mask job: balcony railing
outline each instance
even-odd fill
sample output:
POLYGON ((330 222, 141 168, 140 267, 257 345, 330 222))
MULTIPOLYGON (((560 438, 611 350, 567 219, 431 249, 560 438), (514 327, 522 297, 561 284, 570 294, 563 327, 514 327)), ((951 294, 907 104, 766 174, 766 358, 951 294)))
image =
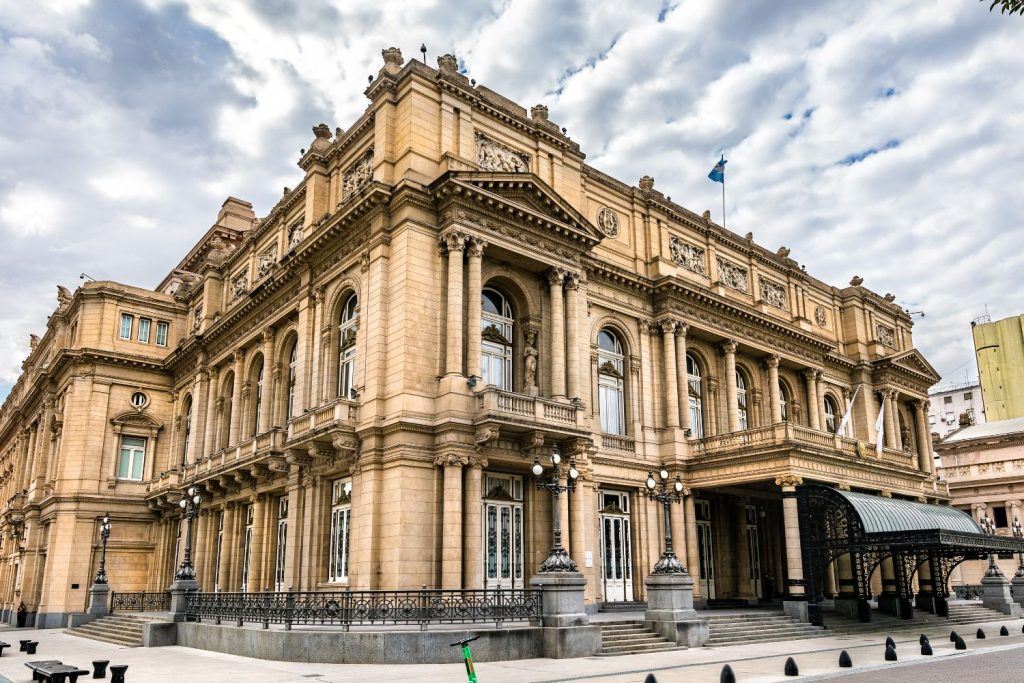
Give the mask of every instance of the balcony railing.
POLYGON ((358 403, 344 398, 337 398, 332 402, 313 409, 292 419, 288 426, 288 441, 302 438, 314 432, 328 429, 333 426, 344 424, 354 425, 358 419, 358 403))
POLYGON ((197 477, 212 474, 238 466, 274 453, 279 453, 283 451, 284 438, 284 429, 274 428, 269 431, 247 439, 235 445, 220 450, 193 463, 186 464, 183 469, 182 479, 188 481, 197 477))
POLYGON ((613 435, 603 434, 601 437, 601 446, 603 450, 622 453, 635 453, 636 448, 635 444, 635 440, 631 437, 620 435, 613 435))
POLYGON ((168 611, 170 607, 170 592, 111 592, 110 605, 110 612, 129 611, 147 612, 160 611, 168 611))
POLYGON ((583 409, 575 404, 557 402, 549 399, 510 392, 491 387, 487 387, 477 394, 478 412, 514 421, 526 421, 548 425, 555 427, 577 429, 582 428, 583 409))

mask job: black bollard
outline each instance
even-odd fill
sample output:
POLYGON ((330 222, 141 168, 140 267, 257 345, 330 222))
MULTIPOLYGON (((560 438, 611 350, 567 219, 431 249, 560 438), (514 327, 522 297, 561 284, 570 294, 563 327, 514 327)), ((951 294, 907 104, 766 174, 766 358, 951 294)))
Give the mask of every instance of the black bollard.
POLYGON ((785 676, 798 676, 799 672, 798 667, 795 661, 792 657, 788 657, 785 663, 784 672, 785 676))
POLYGON ((977 639, 985 639, 986 637, 985 633, 984 633, 983 629, 979 628, 977 631, 976 636, 977 639))
POLYGON ((886 648, 884 657, 885 661, 897 661, 897 654, 895 648, 891 646, 887 645, 886 648))
POLYGON ((1001 627, 1000 632, 1000 636, 1009 636, 1009 632, 1006 626, 1005 625, 1001 627))
POLYGON ((839 659, 839 667, 844 668, 852 668, 852 661, 847 651, 843 650, 840 654, 839 659))
POLYGON ((955 642, 956 640, 959 636, 955 630, 950 632, 950 636, 949 638, 950 642, 955 642))
POLYGON ((125 675, 128 665, 110 665, 111 679, 111 683, 125 683, 125 675))
POLYGON ((723 667, 720 677, 720 683, 736 683, 736 678, 731 668, 728 664, 723 667))
POLYGON ((887 636, 885 643, 886 647, 890 647, 894 649, 895 649, 896 645, 895 641, 890 637, 892 636, 887 636))
POLYGON ((650 673, 644 678, 644 683, 657 683, 656 677, 652 674, 654 673, 650 673))
POLYGON ((93 675, 93 679, 102 679, 106 678, 106 670, 110 660, 94 660, 92 663, 94 668, 93 675))
POLYGON ((927 642, 929 642, 927 635, 923 634, 921 634, 919 638, 919 644, 922 645, 927 642))
POLYGON ((932 648, 927 640, 921 644, 921 654, 928 656, 933 655, 933 651, 932 648))
POLYGON ((962 638, 958 636, 955 641, 955 650, 966 650, 967 648, 965 641, 962 638))

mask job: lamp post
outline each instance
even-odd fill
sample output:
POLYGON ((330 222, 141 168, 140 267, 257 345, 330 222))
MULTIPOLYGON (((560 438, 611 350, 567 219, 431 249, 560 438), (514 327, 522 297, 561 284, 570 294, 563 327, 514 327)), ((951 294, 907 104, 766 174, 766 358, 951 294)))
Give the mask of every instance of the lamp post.
POLYGON ((652 574, 686 574, 687 570, 678 559, 673 551, 670 517, 671 505, 682 501, 683 484, 677 473, 674 482, 670 483, 669 474, 663 463, 658 473, 657 481, 653 473, 649 472, 647 477, 645 495, 651 500, 663 506, 665 548, 659 560, 653 568, 652 574))
POLYGON ((549 478, 544 477, 544 468, 536 456, 531 470, 535 478, 537 489, 550 491, 552 495, 552 510, 553 546, 549 555, 540 566, 539 571, 543 573, 549 572, 556 573, 578 572, 578 568, 561 544, 561 513, 559 505, 559 497, 562 491, 569 493, 574 492, 579 472, 575 466, 574 460, 570 460, 567 482, 564 486, 559 483, 558 468, 561 458, 557 445, 552 447, 550 459, 551 463, 551 474, 549 478))
MULTIPOLYGON (((988 567, 985 573, 985 577, 1003 577, 1004 575, 996 562, 996 558, 995 553, 989 553, 988 558, 988 567)), ((984 533, 991 535, 995 535, 996 531, 996 526, 994 520, 986 514, 980 519, 980 525, 984 533)))
POLYGON ((184 555, 181 565, 175 575, 175 579, 181 581, 195 581, 196 573, 191 560, 191 539, 192 521, 198 514, 198 508, 202 498, 195 487, 190 487, 187 492, 187 496, 182 498, 179 504, 183 512, 183 516, 187 521, 184 555))
POLYGON ((108 578, 105 569, 105 563, 108 540, 111 532, 111 527, 109 513, 105 513, 101 520, 100 531, 100 535, 102 546, 100 562, 97 572, 94 579, 94 584, 108 584, 108 578))
MULTIPOLYGON (((1018 519, 1015 517, 1011 527, 1014 538, 1019 540, 1024 539, 1024 527, 1018 519)), ((1015 574, 1015 578, 1024 579, 1024 553, 1018 551, 1018 569, 1015 574)))

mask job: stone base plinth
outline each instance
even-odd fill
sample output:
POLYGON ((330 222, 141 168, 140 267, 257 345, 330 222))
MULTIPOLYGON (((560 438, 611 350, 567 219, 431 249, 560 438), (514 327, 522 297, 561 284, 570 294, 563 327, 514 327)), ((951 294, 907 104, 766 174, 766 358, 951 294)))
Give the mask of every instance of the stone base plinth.
POLYGON ((867 600, 863 600, 856 598, 847 598, 842 597, 834 599, 834 605, 836 614, 863 622, 870 622, 871 618, 871 610, 870 605, 867 600))
POLYGON ((1011 580, 1012 596, 1013 601, 1020 605, 1024 606, 1024 576, 1016 576, 1011 580))
POLYGON ((656 631, 663 637, 679 644, 694 647, 704 646, 709 637, 709 622, 695 611, 693 597, 693 579, 688 573, 651 575, 646 578, 645 583, 648 607, 645 613, 645 624, 656 631))
POLYGON ((784 599, 782 604, 784 614, 803 622, 810 622, 809 606, 807 600, 802 600, 784 599))
POLYGON ((584 595, 586 583, 585 577, 579 572, 543 572, 537 574, 530 582, 533 587, 542 590, 542 626, 554 628, 589 625, 589 617, 586 612, 584 602, 584 595))
POLYGON ((186 597, 188 593, 199 591, 199 585, 197 581, 193 580, 176 580, 171 584, 170 591, 170 607, 169 611, 173 615, 175 620, 183 620, 186 612, 186 597))
POLYGON ((1021 605, 1013 601, 1010 591, 1011 582, 1004 576, 986 576, 981 579, 982 589, 982 604, 987 608, 997 610, 1014 618, 1019 618, 1021 614, 1021 605))
POLYGON ((88 613, 92 615, 101 616, 109 613, 109 584, 92 584, 89 588, 89 594, 88 613))

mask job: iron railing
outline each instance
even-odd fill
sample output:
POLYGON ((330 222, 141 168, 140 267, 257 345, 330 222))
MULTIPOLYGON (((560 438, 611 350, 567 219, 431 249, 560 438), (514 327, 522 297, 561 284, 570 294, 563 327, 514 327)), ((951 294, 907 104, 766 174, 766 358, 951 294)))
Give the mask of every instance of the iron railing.
POLYGON ((235 622, 239 627, 245 623, 261 623, 264 629, 271 624, 283 624, 287 631, 294 625, 338 625, 347 631, 351 625, 367 625, 414 624, 425 630, 430 623, 467 623, 494 622, 499 629, 504 622, 527 621, 539 622, 541 615, 541 594, 539 590, 523 589, 453 590, 427 589, 417 590, 316 591, 191 593, 186 596, 186 620, 199 622, 206 620, 235 622))
POLYGON ((110 612, 120 611, 136 611, 140 612, 161 611, 170 611, 170 592, 111 592, 110 612))
POLYGON ((980 600, 983 595, 983 587, 980 585, 968 584, 952 586, 954 593, 958 599, 971 600, 980 600))

